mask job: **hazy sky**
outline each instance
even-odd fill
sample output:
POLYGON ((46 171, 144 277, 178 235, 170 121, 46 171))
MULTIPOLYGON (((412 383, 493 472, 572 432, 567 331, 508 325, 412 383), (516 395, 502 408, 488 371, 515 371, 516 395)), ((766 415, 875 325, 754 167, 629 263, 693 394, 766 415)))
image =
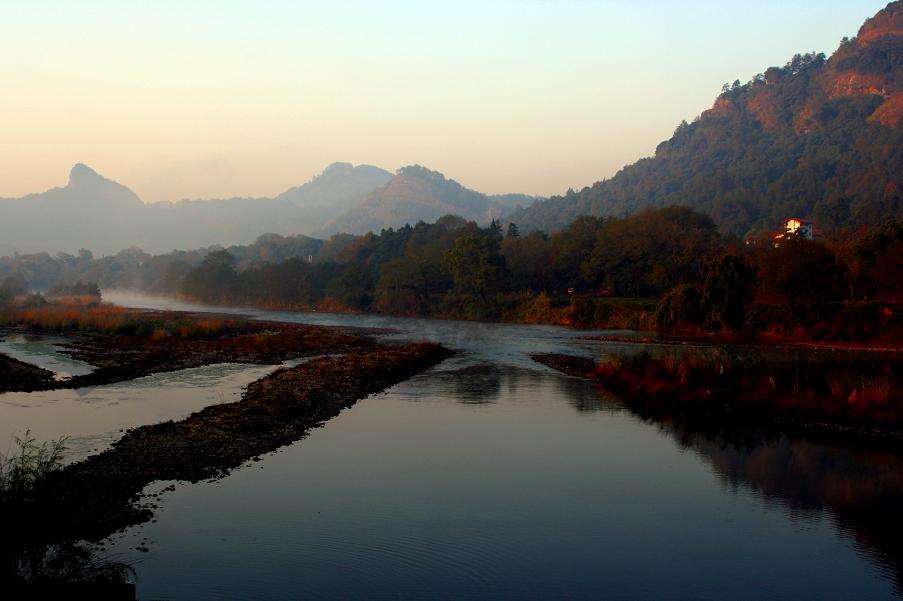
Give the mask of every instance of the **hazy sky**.
POLYGON ((834 50, 843 35, 854 35, 863 21, 887 3, 868 0, 761 0, 756 2, 640 0, 568 0, 359 2, 189 1, 168 2, 0 0, 0 196, 16 196, 64 184, 71 164, 80 161, 134 189, 146 202, 194 197, 273 195, 303 182, 335 160, 374 164, 390 169, 418 162, 481 191, 551 194, 587 185, 652 152, 683 118, 689 120, 710 106, 724 81, 745 80, 769 66, 783 64, 796 52, 834 50))

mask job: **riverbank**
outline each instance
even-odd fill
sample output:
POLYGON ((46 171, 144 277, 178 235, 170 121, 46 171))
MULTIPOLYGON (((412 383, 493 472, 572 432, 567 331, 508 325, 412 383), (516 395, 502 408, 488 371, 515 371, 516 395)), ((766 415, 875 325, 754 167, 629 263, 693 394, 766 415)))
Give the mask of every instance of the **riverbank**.
POLYGON ((249 460, 257 461, 262 454, 270 453, 301 438, 311 429, 320 425, 366 396, 383 390, 437 364, 451 353, 444 348, 430 342, 399 347, 359 350, 341 356, 318 358, 289 369, 281 369, 251 384, 239 402, 211 406, 180 421, 148 425, 130 430, 108 450, 56 472, 36 491, 34 509, 42 521, 29 523, 41 531, 24 533, 31 542, 42 537, 48 540, 100 540, 121 528, 151 520, 154 507, 153 499, 141 501, 142 490, 150 483, 161 480, 198 481, 222 477, 249 460))
POLYGON ((54 334, 66 339, 60 351, 96 368, 90 373, 56 381, 51 372, 8 358, 0 360, 0 392, 25 392, 104 385, 160 373, 219 363, 277 364, 291 359, 377 347, 370 331, 250 320, 208 314, 130 309, 102 305, 79 307, 46 307, 38 311, 22 311, 6 315, 0 327, 0 336, 54 334))
MULTIPOLYGON (((865 438, 903 445, 903 402, 893 366, 856 377, 821 371, 821 378, 817 379, 801 372, 801 366, 783 363, 759 364, 740 358, 715 358, 689 353, 654 358, 646 354, 632 359, 611 359, 598 364, 590 359, 562 354, 531 354, 534 361, 570 375, 588 379, 611 391, 629 407, 642 415, 657 418, 683 416, 720 427, 763 427, 791 431, 802 431, 837 437, 865 438)), ((814 372, 824 367, 812 366, 814 372)))
MULTIPOLYGON (((314 306, 275 302, 238 304, 237 308, 300 312, 323 312, 353 315, 380 315, 399 317, 511 324, 547 325, 589 330, 630 330, 640 335, 635 337, 603 336, 589 338, 609 342, 632 342, 679 345, 698 344, 736 345, 749 347, 861 352, 866 353, 903 353, 903 305, 887 303, 870 303, 834 304, 820 309, 837 313, 833 319, 816 319, 807 325, 793 323, 785 314, 789 308, 776 305, 757 305, 757 312, 764 316, 772 316, 745 332, 725 331, 709 331, 700 326, 662 329, 655 316, 660 299, 650 298, 600 298, 584 295, 553 298, 545 294, 512 293, 499 295, 490 310, 473 314, 453 303, 438 304, 426 312, 364 310, 350 307, 327 298, 314 306)), ((201 301, 184 296, 176 296, 178 300, 188 303, 201 301)))
POLYGON ((777 339, 747 338, 742 336, 727 334, 695 335, 673 335, 648 332, 639 332, 634 336, 612 335, 590 336, 585 337, 586 340, 624 344, 653 345, 668 347, 708 346, 714 345, 739 348, 788 351, 795 350, 818 352, 847 352, 873 354, 903 354, 903 342, 897 343, 840 342, 828 341, 793 341, 785 339, 777 339))
POLYGON ((0 353, 0 393, 25 390, 41 390, 53 387, 55 383, 53 372, 21 361, 0 353))

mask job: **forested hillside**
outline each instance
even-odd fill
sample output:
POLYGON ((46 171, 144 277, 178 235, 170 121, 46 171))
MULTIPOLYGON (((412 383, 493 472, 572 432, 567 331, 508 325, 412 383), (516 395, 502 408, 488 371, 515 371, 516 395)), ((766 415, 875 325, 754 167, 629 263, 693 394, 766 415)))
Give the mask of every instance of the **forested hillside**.
POLYGON ((709 214, 723 233, 738 235, 776 230, 782 220, 792 216, 814 219, 825 232, 876 226, 900 216, 903 209, 903 54, 903 2, 893 2, 863 25, 856 38, 845 40, 830 58, 814 53, 794 56, 784 67, 771 67, 742 86, 739 80, 725 87, 712 108, 692 122, 679 124, 672 138, 659 145, 653 158, 644 159, 623 169, 613 178, 515 212, 509 218, 524 231, 561 229, 580 215, 623 215, 642 208, 681 204, 709 214))
POLYGON ((528 206, 538 198, 521 194, 487 195, 467 188, 440 173, 418 165, 402 167, 386 185, 372 192, 361 205, 348 210, 321 230, 320 234, 329 235, 338 232, 358 234, 415 224, 419 221, 434 221, 447 214, 453 214, 485 224, 492 220, 506 216, 519 205, 528 206))

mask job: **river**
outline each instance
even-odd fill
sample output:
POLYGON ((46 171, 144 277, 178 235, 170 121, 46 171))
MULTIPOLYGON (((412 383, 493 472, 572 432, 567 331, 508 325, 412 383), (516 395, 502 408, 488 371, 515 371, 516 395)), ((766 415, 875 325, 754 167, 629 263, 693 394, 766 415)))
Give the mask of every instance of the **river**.
MULTIPOLYGON (((155 521, 115 535, 105 545, 105 554, 135 563, 140 599, 750 599, 903 599, 903 455, 893 451, 785 436, 726 441, 714 433, 691 431, 679 422, 646 422, 585 381, 565 376, 530 361, 530 352, 560 351, 591 356, 638 351, 638 347, 585 340, 586 332, 554 327, 470 323, 311 313, 287 313, 241 309, 242 314, 279 321, 392 328, 391 338, 433 339, 462 352, 440 366, 359 403, 303 439, 214 483, 179 484, 163 493, 155 521)), ((270 368, 213 366, 121 385, 24 398, 0 394, 0 418, 23 426, 49 420, 53 402, 65 405, 69 422, 107 445, 121 427, 181 416, 206 404, 236 399, 242 386, 270 368), (79 395, 102 399, 95 421, 78 418, 79 395)), ((198 308, 169 300, 112 292, 104 298, 127 306, 172 309, 198 308)), ((172 483, 154 484, 154 493, 172 483)))

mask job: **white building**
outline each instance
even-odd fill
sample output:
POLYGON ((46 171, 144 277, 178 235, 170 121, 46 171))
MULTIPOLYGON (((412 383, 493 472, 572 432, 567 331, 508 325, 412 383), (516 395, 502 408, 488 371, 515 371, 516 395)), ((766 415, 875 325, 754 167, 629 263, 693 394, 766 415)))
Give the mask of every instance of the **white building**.
POLYGON ((810 240, 815 240, 822 237, 822 231, 815 227, 813 222, 797 218, 789 218, 783 222, 783 230, 774 236, 774 242, 776 246, 783 238, 791 236, 798 236, 810 240))

